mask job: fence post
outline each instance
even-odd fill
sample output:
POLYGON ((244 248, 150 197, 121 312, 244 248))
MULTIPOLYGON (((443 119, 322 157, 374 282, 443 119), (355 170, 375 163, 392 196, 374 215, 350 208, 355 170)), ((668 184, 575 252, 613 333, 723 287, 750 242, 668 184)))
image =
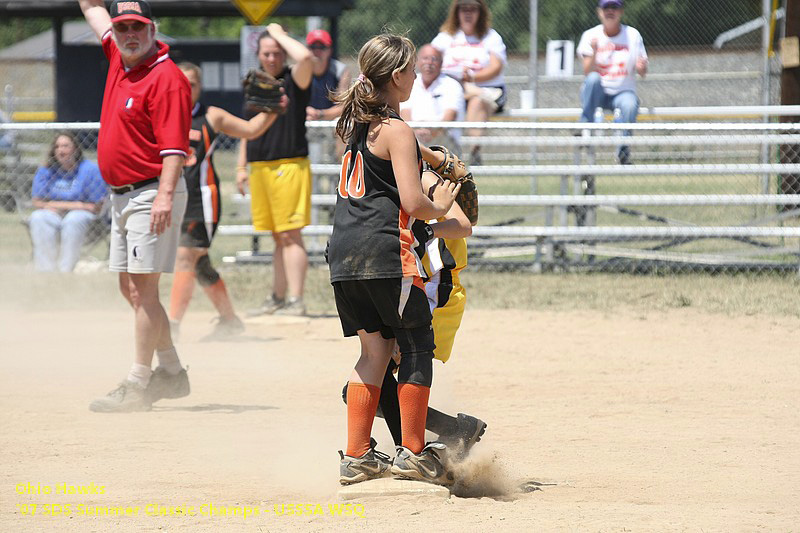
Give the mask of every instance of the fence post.
MULTIPOLYGON (((795 105, 800 104, 800 67, 794 67, 788 68, 782 65, 780 82, 781 92, 781 105, 795 105)), ((788 2, 786 6, 785 19, 785 37, 800 37, 800 6, 793 2, 788 2)), ((778 192, 784 194, 795 194, 800 192, 800 174, 778 174, 778 192)), ((781 164, 791 164, 800 162, 800 143, 778 145, 778 156, 781 164)), ((791 116, 779 116, 780 122, 789 123, 795 122, 797 117, 791 116)), ((793 206, 780 206, 781 210, 790 209, 793 206)))
MULTIPOLYGON (((762 0, 762 14, 764 23, 762 29, 762 52, 763 56, 762 89, 762 99, 761 104, 765 106, 770 104, 770 77, 771 73, 769 52, 770 48, 770 22, 772 15, 772 0, 762 0)), ((761 189, 763 194, 769 194, 770 174, 766 173, 762 177, 761 189)), ((761 151, 761 163, 765 164, 769 162, 769 146, 766 144, 762 144, 761 151)), ((766 113, 763 117, 764 123, 769 122, 770 118, 766 113)))
MULTIPOLYGON (((538 0, 530 0, 530 15, 529 19, 530 31, 529 80, 530 96, 525 103, 531 109, 535 109, 537 105, 538 79, 538 0)), ((535 165, 537 160, 537 149, 534 143, 530 149, 530 161, 531 165, 535 165)), ((531 194, 538 194, 538 178, 535 176, 531 176, 531 194)), ((536 136, 538 131, 533 130, 531 135, 536 136)), ((532 117, 528 120, 535 121, 535 117, 532 117)))

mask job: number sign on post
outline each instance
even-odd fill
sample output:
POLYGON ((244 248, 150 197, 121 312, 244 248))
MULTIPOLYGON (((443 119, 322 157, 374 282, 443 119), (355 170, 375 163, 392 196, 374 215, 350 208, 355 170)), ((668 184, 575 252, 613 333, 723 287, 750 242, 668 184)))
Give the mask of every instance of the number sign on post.
POLYGON ((546 57, 546 76, 551 77, 567 77, 573 75, 574 61, 574 42, 566 40, 552 40, 547 42, 546 57))

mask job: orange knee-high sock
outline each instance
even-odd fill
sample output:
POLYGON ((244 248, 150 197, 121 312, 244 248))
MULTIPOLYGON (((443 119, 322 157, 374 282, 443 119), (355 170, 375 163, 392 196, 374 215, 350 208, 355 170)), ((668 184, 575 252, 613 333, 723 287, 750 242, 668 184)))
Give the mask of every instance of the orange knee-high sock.
POLYGON ((416 454, 420 453, 425 445, 425 430, 430 387, 411 383, 399 383, 398 388, 398 395, 401 418, 402 445, 416 454))
POLYGON ((171 292, 169 318, 176 321, 180 321, 184 315, 191 299, 195 284, 196 274, 192 271, 176 271, 174 274, 173 283, 171 292))
POLYGON ((380 387, 368 384, 350 382, 347 391, 347 425, 348 441, 346 454, 352 457, 362 457, 369 449, 371 430, 380 395, 380 387))
POLYGON ((224 319, 232 318, 235 314, 224 281, 220 278, 212 285, 203 287, 206 294, 222 317, 224 319))

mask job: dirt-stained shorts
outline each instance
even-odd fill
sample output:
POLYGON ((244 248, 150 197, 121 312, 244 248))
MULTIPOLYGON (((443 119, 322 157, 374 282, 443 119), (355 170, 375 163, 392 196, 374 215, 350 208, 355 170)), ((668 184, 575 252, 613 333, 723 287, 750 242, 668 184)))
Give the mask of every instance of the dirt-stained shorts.
POLYGON ((193 220, 184 220, 181 226, 181 234, 179 242, 179 246, 193 248, 210 248, 214 236, 218 227, 218 223, 207 223, 203 221, 193 220))
POLYGON ((344 336, 355 336, 358 330, 364 330, 368 333, 380 332, 384 339, 396 338, 399 330, 411 330, 426 326, 429 331, 432 318, 428 301, 420 278, 401 278, 339 281, 333 283, 335 301, 344 336))
POLYGON ((110 245, 109 270, 113 272, 124 272, 140 274, 167 272, 173 271, 184 213, 186 209, 187 193, 185 181, 182 177, 177 183, 173 199, 172 217, 170 226, 160 236, 150 232, 151 209, 157 192, 158 182, 127 193, 111 195, 112 223, 110 245))

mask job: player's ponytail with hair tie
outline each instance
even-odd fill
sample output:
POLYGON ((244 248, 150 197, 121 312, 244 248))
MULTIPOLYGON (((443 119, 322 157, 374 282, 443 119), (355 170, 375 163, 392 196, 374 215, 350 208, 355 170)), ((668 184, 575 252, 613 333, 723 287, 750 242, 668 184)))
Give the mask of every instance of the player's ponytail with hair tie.
POLYGON ((359 61, 360 73, 350 88, 335 97, 336 104, 342 104, 342 112, 336 126, 336 133, 345 144, 349 144, 355 132, 357 125, 387 118, 390 114, 390 109, 379 89, 391 81, 393 72, 407 68, 417 54, 412 42, 405 37, 391 34, 381 34, 369 40, 359 51, 359 61))

